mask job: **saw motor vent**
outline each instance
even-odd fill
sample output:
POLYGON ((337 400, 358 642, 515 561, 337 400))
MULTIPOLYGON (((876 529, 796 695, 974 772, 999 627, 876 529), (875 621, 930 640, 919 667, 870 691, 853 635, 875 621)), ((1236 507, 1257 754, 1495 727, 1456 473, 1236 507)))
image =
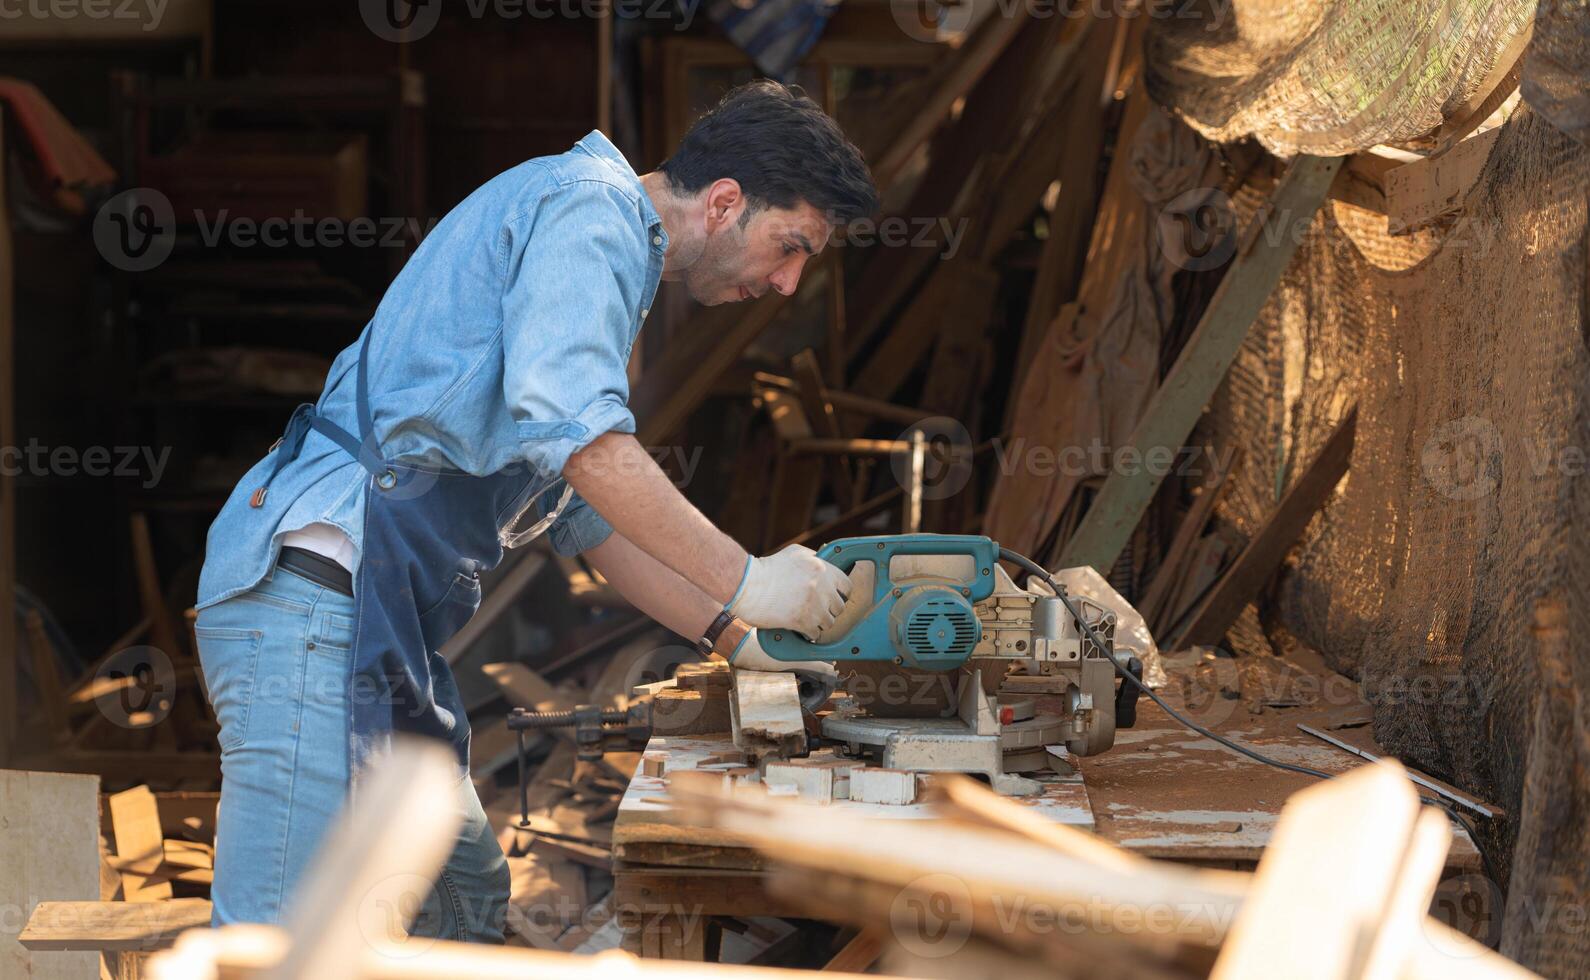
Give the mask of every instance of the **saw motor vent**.
POLYGON ((907 665, 927 669, 951 669, 965 662, 981 637, 981 626, 970 604, 954 589, 938 587, 912 589, 896 605, 892 617, 895 621, 895 641, 903 662, 907 665))

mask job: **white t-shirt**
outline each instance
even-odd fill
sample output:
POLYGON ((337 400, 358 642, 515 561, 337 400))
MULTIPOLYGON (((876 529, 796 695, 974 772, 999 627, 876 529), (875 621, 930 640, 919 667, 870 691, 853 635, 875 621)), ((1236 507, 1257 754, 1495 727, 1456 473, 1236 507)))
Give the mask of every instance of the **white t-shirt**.
POLYGON ((282 540, 283 547, 295 547, 327 557, 352 573, 356 558, 356 551, 350 538, 339 528, 329 523, 317 522, 286 533, 282 540))

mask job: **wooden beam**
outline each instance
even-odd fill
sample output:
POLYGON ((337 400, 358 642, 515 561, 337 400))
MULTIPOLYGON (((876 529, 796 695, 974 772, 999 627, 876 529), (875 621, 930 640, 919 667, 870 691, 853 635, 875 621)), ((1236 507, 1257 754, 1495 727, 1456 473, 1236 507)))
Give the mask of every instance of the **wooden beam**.
POLYGON ((211 901, 195 897, 152 903, 73 901, 43 902, 36 908, 18 939, 29 950, 70 951, 151 951, 170 947, 180 933, 188 929, 208 927, 212 916, 211 901))
POLYGON ((861 503, 855 508, 829 521, 805 531, 779 544, 780 548, 792 544, 810 545, 857 533, 866 520, 887 510, 903 499, 905 490, 901 487, 894 487, 861 503))
POLYGON ((859 932, 848 942, 820 969, 824 972, 840 972, 863 973, 869 971, 881 956, 883 951, 883 943, 874 933, 864 930, 859 932))
POLYGON ((1389 235, 1404 235, 1428 226, 1444 217, 1460 213, 1466 196, 1482 170, 1501 131, 1498 127, 1457 143, 1449 152, 1391 169, 1386 173, 1386 205, 1389 235))
MULTIPOLYGON (((1060 191, 1048 218, 1048 235, 1041 250, 1037 270, 1022 327, 1002 431, 1009 432, 1025 373, 1041 341, 1064 305, 1074 299, 1080 285, 1088 245, 1091 240, 1104 176, 1102 162, 1110 103, 1102 99, 1084 98, 1089 88, 1114 90, 1114 46, 1099 45, 1099 50, 1087 49, 1078 73, 1078 85, 1064 104, 1063 125, 1055 126, 1070 138, 1053 174, 1060 191)), ((1114 40, 1123 44, 1125 37, 1132 29, 1133 19, 1117 18, 1114 40)))
MULTIPOLYGON (((836 409, 874 419, 897 422, 905 426, 913 425, 936 414, 926 409, 901 405, 883 400, 831 388, 825 388, 825 396, 836 409)), ((754 378, 755 384, 793 392, 799 390, 796 382, 792 379, 765 372, 756 372, 754 378)))
MULTIPOLYGON (((943 132, 935 143, 931 164, 901 214, 914 217, 933 216, 964 227, 970 216, 969 200, 987 198, 979 189, 997 166, 994 154, 1020 144, 1024 123, 1032 111, 1031 99, 1041 98, 1046 89, 1039 89, 1041 79, 1068 70, 1088 25, 1079 18, 1055 17, 1042 20, 1022 16, 1025 26, 1007 52, 968 94, 964 108, 954 127, 943 132)), ((848 322, 849 357, 853 363, 869 346, 892 312, 909 296, 938 255, 938 249, 904 245, 875 249, 862 271, 860 283, 848 293, 852 305, 848 322)), ((852 380, 848 387, 874 394, 881 393, 852 380)))
MULTIPOLYGON (((1232 261, 1198 325, 1170 371, 1144 411, 1128 443, 1140 460, 1148 453, 1176 452, 1185 442, 1298 247, 1342 164, 1342 159, 1301 156, 1295 160, 1266 203, 1251 221, 1232 261)), ((1144 467, 1128 474, 1114 467, 1079 527, 1062 552, 1058 567, 1090 565, 1103 574, 1111 570, 1166 475, 1160 467, 1144 467)))
POLYGON ((1193 613, 1168 649, 1218 642, 1243 610, 1280 566, 1289 551, 1347 471, 1354 442, 1357 406, 1350 410, 1320 450, 1241 553, 1193 613))
POLYGON ((890 184, 923 143, 948 117, 955 102, 965 96, 1009 46, 1027 20, 1026 16, 1002 16, 997 13, 987 17, 964 44, 941 80, 919 105, 904 129, 873 165, 872 170, 875 181, 881 186, 890 184))
MULTIPOLYGON (((15 608, 16 519, 15 475, 8 475, 8 467, 0 467, 0 764, 8 764, 17 755, 18 713, 17 686, 18 671, 15 608)), ((8 203, 4 113, 0 108, 0 447, 16 447, 14 385, 16 376, 14 334, 14 251, 8 203)))
MULTIPOLYGON (((629 402, 637 418, 637 437, 643 445, 654 446, 671 437, 707 396, 714 380, 734 363, 753 340, 763 332, 784 309, 790 298, 773 292, 739 310, 728 304, 707 309, 693 318, 662 357, 648 365, 629 402)), ((827 248, 808 270, 809 288, 820 284, 839 250, 827 248)))
POLYGON ((794 455, 818 455, 831 456, 837 454, 879 455, 903 454, 911 451, 912 445, 910 441, 856 438, 802 438, 788 441, 788 451, 794 455))
POLYGON ((443 868, 463 819, 457 803, 458 769, 452 750, 430 739, 399 738, 390 752, 375 761, 359 778, 359 808, 347 811, 320 847, 314 869, 298 886, 286 918, 293 945, 278 967, 280 977, 314 977, 347 975, 346 965, 357 960, 375 932, 381 939, 406 936, 411 920, 443 868))
POLYGON ((1152 628, 1175 583, 1181 578, 1184 564, 1196 541, 1202 536, 1216 505, 1229 485, 1228 478, 1240 461, 1234 456, 1228 465, 1217 473, 1212 483, 1205 485, 1178 527, 1159 567, 1143 598, 1135 606, 1145 622, 1152 628))
MULTIPOLYGON (((842 439, 838 417, 828 396, 820 364, 814 351, 808 348, 794 355, 791 362, 792 372, 798 387, 800 400, 814 435, 827 440, 842 439)), ((849 462, 843 454, 824 458, 823 465, 841 511, 851 509, 857 502, 857 494, 849 462)))

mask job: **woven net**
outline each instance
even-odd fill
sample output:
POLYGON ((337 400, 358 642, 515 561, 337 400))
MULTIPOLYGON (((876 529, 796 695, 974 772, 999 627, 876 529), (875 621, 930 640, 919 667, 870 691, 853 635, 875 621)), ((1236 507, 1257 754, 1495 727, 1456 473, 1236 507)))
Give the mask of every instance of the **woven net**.
POLYGON ((1530 21, 1535 0, 1362 0, 1308 3, 1283 0, 1211 0, 1165 7, 1153 19, 1147 47, 1149 89, 1159 103, 1175 107, 1192 126, 1213 141, 1228 142, 1251 134, 1277 154, 1339 155, 1380 144, 1410 141, 1439 127, 1485 86, 1530 21))
MULTIPOLYGON (((1291 558, 1273 609, 1288 631, 1360 681, 1375 708, 1375 736, 1390 752, 1500 804, 1512 815, 1488 843, 1500 851, 1508 903, 1494 909, 1503 951, 1548 976, 1590 976, 1590 936, 1582 922, 1590 887, 1590 734, 1581 692, 1590 689, 1590 310, 1590 149, 1584 146, 1585 78, 1566 82, 1573 66, 1588 66, 1587 5, 1581 1, 1544 4, 1524 70, 1524 103, 1503 126, 1459 218, 1413 237, 1389 238, 1383 216, 1334 201, 1322 209, 1211 406, 1203 434, 1220 447, 1242 446, 1245 462, 1219 512, 1224 522, 1251 533, 1355 400, 1360 412, 1350 472, 1291 558)), ((1155 95, 1205 136, 1224 141, 1250 135, 1281 152, 1345 153, 1420 137, 1472 100, 1529 17, 1534 4, 1358 2, 1323 5, 1237 3, 1232 29, 1198 36, 1173 19, 1156 23, 1150 35, 1148 77, 1155 95)), ((1244 643, 1265 643, 1262 630, 1246 630, 1244 643)))

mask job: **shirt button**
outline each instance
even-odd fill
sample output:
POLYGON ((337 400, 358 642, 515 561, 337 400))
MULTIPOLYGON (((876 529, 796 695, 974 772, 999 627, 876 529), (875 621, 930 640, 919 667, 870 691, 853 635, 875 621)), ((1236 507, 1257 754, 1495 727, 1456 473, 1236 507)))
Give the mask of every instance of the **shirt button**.
POLYGON ((649 314, 649 308, 641 309, 640 313, 641 319, 645 319, 649 314))
POLYGON ((652 244, 658 246, 662 245, 663 239, 659 236, 653 236, 652 240, 652 244))

